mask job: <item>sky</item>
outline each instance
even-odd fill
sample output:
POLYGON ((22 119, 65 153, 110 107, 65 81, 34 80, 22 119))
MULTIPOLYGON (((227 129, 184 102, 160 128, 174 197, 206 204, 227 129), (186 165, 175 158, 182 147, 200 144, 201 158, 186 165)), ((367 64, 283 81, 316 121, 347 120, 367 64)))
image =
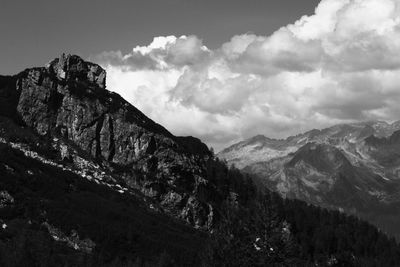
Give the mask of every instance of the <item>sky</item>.
POLYGON ((315 128, 321 128, 340 123, 369 120, 381 120, 392 121, 400 119, 400 4, 397 0, 365 0, 277 1, 240 0, 206 1, 178 0, 148 1, 86 1, 79 2, 37 1, 33 4, 7 0, 0 12, 0 30, 2 37, 0 44, 0 73, 11 73, 34 64, 42 65, 60 52, 76 53, 101 65, 107 70, 107 88, 120 94, 150 117, 177 135, 197 136, 217 151, 235 142, 260 134, 275 138, 282 138, 315 128))
POLYGON ((13 74, 31 66, 41 66, 62 52, 74 53, 86 58, 91 55, 111 50, 120 50, 127 53, 135 46, 149 44, 155 36, 182 35, 195 35, 204 40, 207 46, 211 48, 217 48, 236 34, 251 32, 262 35, 268 35, 280 27, 293 21, 302 15, 313 13, 318 0, 165 0, 36 0, 0 0, 0 74, 13 74))

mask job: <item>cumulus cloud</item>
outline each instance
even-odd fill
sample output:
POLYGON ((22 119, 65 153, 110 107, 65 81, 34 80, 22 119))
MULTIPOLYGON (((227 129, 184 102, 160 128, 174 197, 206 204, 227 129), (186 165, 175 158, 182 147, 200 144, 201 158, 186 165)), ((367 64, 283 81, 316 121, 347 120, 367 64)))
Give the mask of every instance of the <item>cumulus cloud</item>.
POLYGON ((176 36, 157 37, 147 46, 136 46, 128 55, 117 51, 105 52, 92 58, 108 70, 108 88, 117 92, 152 118, 164 125, 175 134, 197 136, 218 150, 231 143, 260 133, 272 137, 281 138, 306 130, 323 127, 336 123, 371 119, 394 120, 400 119, 400 14, 400 3, 396 0, 322 0, 312 16, 304 16, 294 23, 281 28, 269 36, 259 36, 250 33, 234 36, 218 49, 210 50, 204 45, 202 40, 195 36, 176 36))
POLYGON ((126 71, 155 70, 161 70, 173 67, 178 68, 184 66, 197 64, 207 57, 211 52, 201 43, 203 41, 192 35, 193 36, 182 36, 178 38, 174 36, 159 37, 155 37, 150 45, 146 46, 136 46, 130 54, 123 55, 121 51, 107 51, 95 56, 92 60, 99 62, 104 65, 111 66, 116 66, 120 67, 126 71))

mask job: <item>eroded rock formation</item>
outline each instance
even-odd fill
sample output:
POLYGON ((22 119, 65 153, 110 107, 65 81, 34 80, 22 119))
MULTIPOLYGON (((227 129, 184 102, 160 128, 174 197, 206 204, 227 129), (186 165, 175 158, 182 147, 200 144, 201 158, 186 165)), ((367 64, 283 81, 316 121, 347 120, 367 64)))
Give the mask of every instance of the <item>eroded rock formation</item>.
MULTIPOLYGON (((27 126, 33 128, 39 135, 50 138, 57 137, 71 142, 100 162, 117 171, 130 187, 138 188, 147 195, 157 200, 169 212, 199 227, 209 228, 213 221, 213 208, 206 197, 199 198, 198 193, 201 188, 207 187, 208 181, 204 179, 204 164, 210 153, 207 147, 196 138, 188 137, 176 137, 164 128, 147 117, 117 94, 105 89, 106 72, 98 65, 86 62, 77 56, 63 54, 43 68, 28 69, 17 76, 16 83, 16 114, 27 126)), ((66 149, 60 151, 61 156, 70 160, 66 149)))

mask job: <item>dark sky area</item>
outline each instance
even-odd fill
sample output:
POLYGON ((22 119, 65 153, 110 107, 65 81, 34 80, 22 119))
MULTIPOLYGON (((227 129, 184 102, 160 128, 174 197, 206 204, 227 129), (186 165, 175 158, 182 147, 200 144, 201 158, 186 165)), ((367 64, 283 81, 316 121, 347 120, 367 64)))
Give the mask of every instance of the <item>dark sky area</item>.
POLYGON ((30 66, 41 66, 62 52, 73 53, 86 57, 105 51, 114 50, 130 51, 135 45, 146 45, 150 43, 154 36, 177 35, 196 35, 203 40, 205 45, 211 48, 215 48, 227 41, 234 35, 248 32, 252 32, 260 35, 268 35, 280 27, 293 22, 303 15, 312 13, 320 0, 167 0, 119 0, 115 1, 107 0, 71 0, 67 1, 51 0, 0 0, 0 74, 13 74, 30 66))

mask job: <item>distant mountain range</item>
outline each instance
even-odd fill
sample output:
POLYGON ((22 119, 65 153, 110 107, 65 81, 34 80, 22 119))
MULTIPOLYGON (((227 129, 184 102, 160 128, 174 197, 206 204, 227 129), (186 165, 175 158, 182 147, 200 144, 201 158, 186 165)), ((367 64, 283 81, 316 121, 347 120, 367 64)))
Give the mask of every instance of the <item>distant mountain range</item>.
POLYGON ((256 175, 258 182, 285 197, 300 199, 319 206, 336 209, 349 213, 358 215, 370 221, 389 233, 399 238, 400 234, 400 120, 391 124, 380 121, 370 121, 357 123, 336 125, 322 130, 313 130, 280 140, 274 139, 259 135, 231 146, 221 151, 217 156, 223 159, 248 173, 256 175))

